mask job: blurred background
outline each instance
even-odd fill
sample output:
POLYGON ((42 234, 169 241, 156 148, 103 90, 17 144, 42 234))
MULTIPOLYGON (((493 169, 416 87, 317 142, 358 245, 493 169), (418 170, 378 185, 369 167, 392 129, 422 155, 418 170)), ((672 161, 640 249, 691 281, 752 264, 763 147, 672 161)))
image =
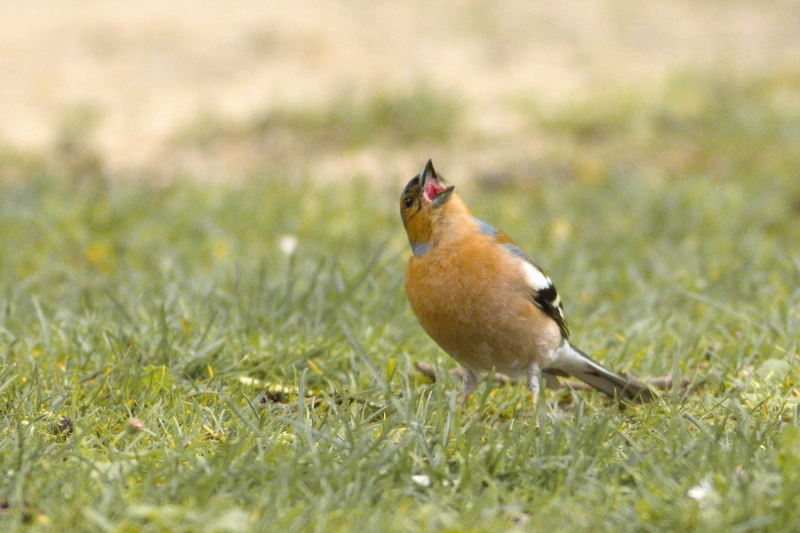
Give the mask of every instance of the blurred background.
POLYGON ((651 180, 694 172, 724 175, 739 163, 703 148, 710 135, 727 135, 723 142, 772 143, 763 130, 788 117, 795 124, 800 108, 800 1, 793 1, 627 2, 620 0, 538 2, 514 1, 491 2, 245 1, 37 1, 0 3, 0 170, 6 178, 24 174, 33 159, 75 175, 101 173, 120 179, 173 179, 180 176, 228 183, 271 168, 324 181, 357 175, 393 181, 408 177, 430 156, 451 179, 477 178, 490 184, 545 175, 595 180, 632 169, 651 180))
POLYGON ((800 97, 800 0, 333 1, 155 0, 0 0, 0 472, 0 531, 382 531, 490 531, 538 529, 553 531, 796 531, 800 518, 800 97), (676 386, 651 405, 618 411, 597 397, 562 389, 549 409, 534 414, 524 386, 485 389, 456 415, 461 386, 446 374, 455 364, 421 330, 404 293, 404 268, 411 251, 398 214, 399 191, 430 157, 475 214, 505 231, 551 275, 562 297, 576 345, 614 370, 693 380, 687 395, 676 386), (437 383, 416 371, 416 360, 435 365, 437 383))

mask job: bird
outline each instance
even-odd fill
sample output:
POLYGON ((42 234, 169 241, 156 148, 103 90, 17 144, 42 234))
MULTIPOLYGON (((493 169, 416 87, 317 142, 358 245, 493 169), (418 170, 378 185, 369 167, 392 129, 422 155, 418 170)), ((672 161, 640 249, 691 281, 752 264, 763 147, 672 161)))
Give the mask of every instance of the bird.
POLYGON ((553 283, 538 264, 504 232, 473 216, 462 199, 447 182, 435 172, 432 161, 428 160, 421 173, 413 177, 403 189, 400 199, 400 214, 413 253, 406 264, 405 289, 411 308, 423 329, 439 347, 459 363, 463 370, 463 406, 476 388, 481 372, 500 372, 514 378, 525 379, 536 406, 543 379, 550 388, 559 388, 559 377, 572 376, 613 398, 646 402, 654 398, 646 385, 619 375, 607 369, 570 343, 570 332, 559 295, 553 283))

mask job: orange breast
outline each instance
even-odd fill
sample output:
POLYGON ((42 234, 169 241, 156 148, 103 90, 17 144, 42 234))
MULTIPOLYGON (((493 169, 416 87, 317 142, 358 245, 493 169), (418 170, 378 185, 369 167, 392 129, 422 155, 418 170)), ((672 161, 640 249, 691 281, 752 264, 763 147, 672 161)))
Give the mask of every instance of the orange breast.
POLYGON ((532 303, 521 266, 500 246, 484 235, 471 235, 460 239, 441 242, 421 257, 412 257, 409 261, 406 274, 406 291, 412 308, 424 330, 445 351, 461 363, 477 370, 488 370, 492 368, 511 375, 518 375, 527 371, 527 366, 534 361, 545 366, 560 342, 560 333, 557 325, 532 303))

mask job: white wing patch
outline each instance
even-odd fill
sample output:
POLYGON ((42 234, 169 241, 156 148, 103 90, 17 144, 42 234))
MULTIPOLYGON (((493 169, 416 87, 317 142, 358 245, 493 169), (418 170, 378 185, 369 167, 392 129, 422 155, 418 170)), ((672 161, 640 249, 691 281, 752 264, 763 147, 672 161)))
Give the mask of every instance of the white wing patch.
POLYGON ((526 281, 530 285, 532 289, 538 292, 552 285, 552 282, 548 276, 531 264, 526 261, 521 261, 525 272, 526 281))
POLYGON ((560 298, 550 278, 540 269, 535 264, 525 252, 512 243, 505 243, 501 245, 508 250, 522 264, 525 280, 532 292, 531 299, 535 305, 553 319, 558 325, 564 339, 569 339, 569 329, 564 316, 560 298))

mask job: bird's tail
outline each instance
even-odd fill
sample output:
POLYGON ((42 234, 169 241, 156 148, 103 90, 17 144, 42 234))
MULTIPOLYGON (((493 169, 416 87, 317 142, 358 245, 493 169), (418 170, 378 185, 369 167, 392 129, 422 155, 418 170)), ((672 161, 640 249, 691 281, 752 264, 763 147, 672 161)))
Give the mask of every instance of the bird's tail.
POLYGON ((556 352, 553 363, 542 369, 542 372, 558 375, 567 374, 580 380, 613 398, 617 397, 628 400, 635 400, 643 402, 653 401, 653 396, 649 388, 640 382, 625 378, 608 370, 581 351, 571 345, 568 341, 564 340, 556 352))

